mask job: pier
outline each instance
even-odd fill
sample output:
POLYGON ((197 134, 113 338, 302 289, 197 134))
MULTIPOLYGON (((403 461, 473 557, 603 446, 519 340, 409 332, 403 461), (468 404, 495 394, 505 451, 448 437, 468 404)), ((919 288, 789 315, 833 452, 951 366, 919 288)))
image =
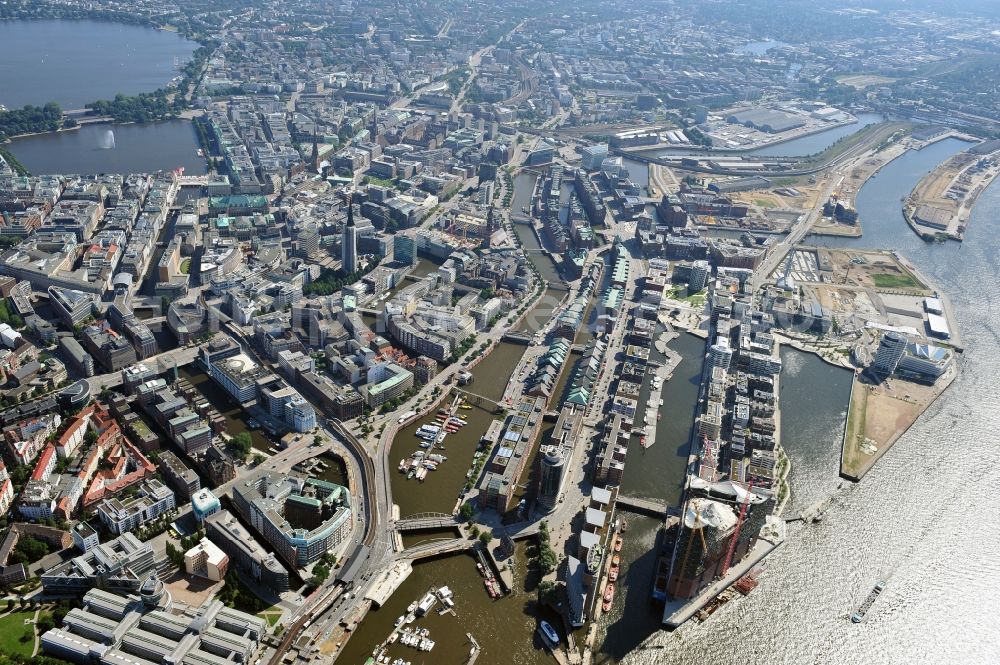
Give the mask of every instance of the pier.
MULTIPOLYGON (((655 444, 657 427, 662 391, 665 385, 672 377, 672 373, 679 363, 681 359, 680 355, 668 349, 664 349, 666 356, 666 362, 662 365, 650 363, 650 367, 654 368, 653 375, 658 382, 652 381, 643 419, 643 424, 638 430, 645 439, 643 449, 648 448, 655 444)), ((678 333, 672 333, 671 340, 678 333)))

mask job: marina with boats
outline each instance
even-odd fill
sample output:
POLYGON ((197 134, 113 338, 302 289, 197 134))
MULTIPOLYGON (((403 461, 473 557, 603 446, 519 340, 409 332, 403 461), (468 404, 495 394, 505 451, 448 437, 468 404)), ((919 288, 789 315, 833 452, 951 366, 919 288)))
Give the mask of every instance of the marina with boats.
POLYGON ((412 661, 400 656, 393 658, 389 653, 390 647, 399 644, 428 654, 437 646, 435 640, 431 639, 429 627, 416 627, 416 622, 431 612, 439 602, 441 606, 436 613, 454 615, 454 594, 448 586, 432 587, 418 599, 408 604, 405 614, 401 615, 395 620, 393 629, 389 636, 379 644, 365 662, 365 665, 412 665, 412 661))
MULTIPOLYGON (((470 410, 472 407, 465 403, 462 395, 457 395, 449 409, 442 408, 438 411, 433 422, 420 425, 415 431, 415 435, 420 441, 417 445, 421 449, 411 453, 409 457, 401 459, 397 470, 405 475, 407 479, 415 479, 421 482, 425 480, 429 472, 437 470, 438 466, 448 460, 447 456, 435 451, 444 451, 447 436, 458 431, 467 425, 468 421, 454 414, 460 409, 470 410)), ((404 421, 410 416, 404 415, 400 422, 404 421)))

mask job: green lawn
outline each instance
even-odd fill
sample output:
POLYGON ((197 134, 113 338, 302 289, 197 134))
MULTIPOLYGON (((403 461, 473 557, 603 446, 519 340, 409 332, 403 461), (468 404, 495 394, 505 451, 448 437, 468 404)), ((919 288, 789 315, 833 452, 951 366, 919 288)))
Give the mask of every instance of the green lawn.
POLYGON ((24 623, 25 619, 32 619, 35 611, 16 611, 8 615, 0 618, 0 651, 7 655, 19 654, 30 657, 33 651, 34 643, 34 637, 26 641, 21 641, 21 637, 30 632, 33 636, 34 625, 24 623))
POLYGON ((257 616, 265 619, 272 628, 280 619, 283 612, 279 609, 273 611, 267 610, 260 612, 257 616))
POLYGON ((920 284, 910 276, 906 274, 876 273, 872 275, 872 281, 877 288, 894 289, 913 289, 920 288, 920 284))

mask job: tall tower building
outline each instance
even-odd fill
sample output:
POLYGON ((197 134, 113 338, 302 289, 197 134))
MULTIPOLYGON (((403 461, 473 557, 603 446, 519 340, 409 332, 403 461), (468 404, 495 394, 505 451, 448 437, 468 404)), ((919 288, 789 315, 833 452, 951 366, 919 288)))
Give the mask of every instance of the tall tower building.
POLYGON ((883 335, 871 366, 872 370, 877 374, 884 377, 890 376, 896 369, 900 360, 904 354, 907 342, 906 337, 894 331, 889 331, 883 335))
POLYGON ((553 510, 558 502, 566 477, 565 459, 560 448, 556 446, 549 446, 543 452, 540 463, 540 483, 537 502, 540 507, 547 511, 553 510))
POLYGON ((349 194, 347 203, 348 205, 348 217, 342 233, 342 270, 345 275, 352 274, 358 270, 357 237, 357 230, 354 223, 352 198, 349 194))

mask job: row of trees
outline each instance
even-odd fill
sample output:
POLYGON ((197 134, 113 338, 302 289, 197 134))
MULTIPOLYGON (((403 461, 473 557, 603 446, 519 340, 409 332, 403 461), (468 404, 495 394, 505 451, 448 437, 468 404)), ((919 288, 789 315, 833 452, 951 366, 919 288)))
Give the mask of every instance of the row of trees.
POLYGON ((550 534, 547 522, 543 520, 539 526, 539 544, 538 565, 543 575, 547 575, 555 570, 558 564, 558 558, 555 552, 550 545, 550 534))
POLYGON ((133 96, 119 94, 112 100, 100 100, 88 104, 87 108, 97 115, 112 117, 117 122, 133 122, 140 123, 176 117, 183 105, 177 102, 170 102, 166 90, 160 89, 152 93, 143 93, 133 96))

